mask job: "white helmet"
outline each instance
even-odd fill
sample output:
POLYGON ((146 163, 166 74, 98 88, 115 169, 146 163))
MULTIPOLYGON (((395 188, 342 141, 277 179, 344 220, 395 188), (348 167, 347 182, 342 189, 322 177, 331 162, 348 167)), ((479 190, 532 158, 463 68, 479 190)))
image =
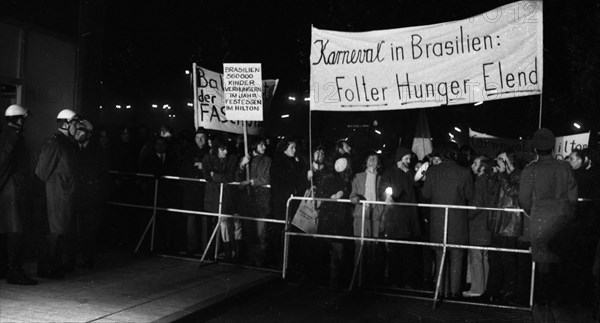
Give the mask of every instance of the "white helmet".
POLYGON ((27 117, 28 113, 27 109, 26 109, 19 105, 13 104, 15 105, 11 105, 6 109, 5 113, 5 117, 11 117, 18 116, 27 117))
POLYGON ((58 114, 56 118, 57 120, 62 119, 66 119, 67 121, 71 121, 76 115, 77 114, 73 111, 69 109, 62 109, 58 114))

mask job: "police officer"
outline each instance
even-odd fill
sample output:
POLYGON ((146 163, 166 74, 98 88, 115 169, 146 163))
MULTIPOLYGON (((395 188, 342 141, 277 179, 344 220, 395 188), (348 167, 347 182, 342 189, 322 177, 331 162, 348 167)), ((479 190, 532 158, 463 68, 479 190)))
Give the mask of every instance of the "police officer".
POLYGON ((27 285, 36 285, 38 281, 28 278, 22 268, 24 261, 24 233, 28 226, 28 218, 26 209, 27 187, 30 172, 29 163, 29 156, 22 133, 24 124, 29 112, 26 109, 18 105, 10 105, 5 112, 7 126, 0 134, 0 234, 5 235, 7 268, 0 268, 0 271, 5 271, 8 284, 27 285))
POLYGON ((36 176, 42 181, 45 191, 48 226, 49 230, 47 248, 47 258, 40 262, 38 269, 38 276, 54 279, 64 278, 64 269, 61 258, 66 254, 67 236, 72 233, 72 222, 74 215, 74 201, 76 189, 75 166, 75 146, 72 139, 78 118, 73 110, 63 109, 57 116, 56 120, 58 127, 58 131, 50 136, 48 140, 43 144, 35 171, 36 176))

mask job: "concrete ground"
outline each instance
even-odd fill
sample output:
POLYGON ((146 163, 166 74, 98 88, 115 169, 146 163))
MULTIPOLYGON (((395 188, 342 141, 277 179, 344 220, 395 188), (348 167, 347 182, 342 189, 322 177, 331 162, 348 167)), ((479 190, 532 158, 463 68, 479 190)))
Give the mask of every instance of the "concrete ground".
MULTIPOLYGON (((275 274, 225 265, 208 265, 198 269, 199 262, 154 256, 148 256, 133 259, 129 258, 104 260, 104 266, 92 272, 80 272, 69 275, 63 280, 40 279, 38 286, 17 286, 7 284, 4 280, 0 284, 0 322, 134 322, 173 321, 227 298, 234 294, 279 277, 275 274)), ((103 263, 101 258, 98 263, 103 263)))

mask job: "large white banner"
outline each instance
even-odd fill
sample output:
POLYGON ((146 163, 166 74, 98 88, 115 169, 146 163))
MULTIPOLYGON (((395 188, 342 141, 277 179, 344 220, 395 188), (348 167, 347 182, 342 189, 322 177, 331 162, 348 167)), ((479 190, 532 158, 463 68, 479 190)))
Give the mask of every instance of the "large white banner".
POLYGON ((323 30, 312 27, 311 62, 311 110, 340 111, 361 111, 407 109, 446 105, 455 105, 538 94, 542 94, 543 66, 543 18, 541 1, 519 1, 468 19, 425 26, 354 33, 323 30))
MULTIPOLYGON (((202 127, 207 129, 216 130, 232 133, 243 134, 243 121, 239 121, 227 120, 225 112, 224 93, 223 74, 212 71, 202 67, 197 67, 196 81, 197 91, 195 106, 195 128, 202 127)), ((279 80, 266 79, 262 81, 262 94, 263 108, 266 112, 274 95, 279 80)), ((262 125, 263 123, 259 121, 247 121, 247 126, 248 134, 253 135, 261 135, 263 130, 262 125)))

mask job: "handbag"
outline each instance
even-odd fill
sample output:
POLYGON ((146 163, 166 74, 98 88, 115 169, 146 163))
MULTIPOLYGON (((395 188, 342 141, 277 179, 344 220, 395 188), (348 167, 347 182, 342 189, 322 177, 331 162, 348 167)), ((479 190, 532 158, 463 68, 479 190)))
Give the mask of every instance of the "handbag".
MULTIPOLYGON (((316 210, 315 201, 307 200, 302 200, 293 218, 291 223, 298 228, 303 231, 310 234, 314 234, 317 232, 318 222, 318 211, 316 210)), ((312 194, 310 188, 305 192, 304 197, 310 197, 312 194)))

